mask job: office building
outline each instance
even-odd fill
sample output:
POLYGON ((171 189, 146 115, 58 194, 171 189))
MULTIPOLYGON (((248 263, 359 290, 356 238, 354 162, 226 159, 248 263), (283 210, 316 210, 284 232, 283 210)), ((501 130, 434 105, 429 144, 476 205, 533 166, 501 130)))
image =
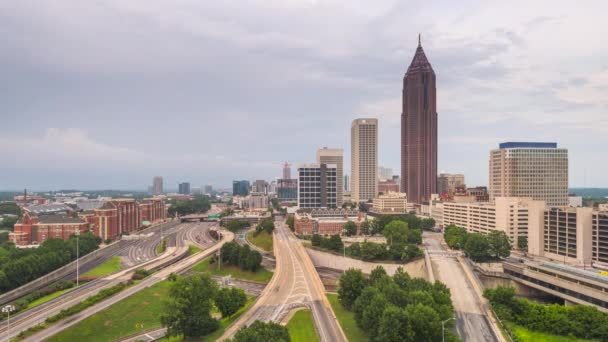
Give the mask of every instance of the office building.
POLYGON ((463 174, 453 174, 443 173, 438 176, 437 181, 437 192, 440 196, 445 197, 453 196, 456 192, 457 187, 465 186, 465 178, 463 174))
POLYGON ((206 194, 211 194, 213 192, 213 188, 212 185, 205 185, 203 189, 203 192, 206 194))
POLYGON ((178 184, 178 193, 181 194, 188 195, 191 193, 190 188, 190 183, 186 182, 184 182, 178 184))
POLYGON ((283 174, 283 178, 281 179, 287 179, 287 180, 291 179, 291 171, 290 164, 287 162, 285 162, 283 168, 282 172, 283 174))
POLYGON ((233 181, 233 196, 246 196, 249 194, 250 188, 250 182, 246 180, 237 180, 233 181))
POLYGON ((277 182, 277 196, 278 200, 282 202, 286 202, 297 201, 297 191, 298 193, 297 184, 297 179, 278 179, 277 182))
POLYGON ((152 195, 159 195, 163 194, 163 178, 160 176, 155 176, 153 179, 152 191, 152 195))
POLYGON ((604 265, 604 266, 608 266, 608 207, 604 210, 594 211, 592 215, 592 261, 600 263, 604 265))
POLYGON ((311 164, 298 167, 298 206, 301 208, 337 208, 337 182, 336 178, 337 172, 337 166, 334 164, 311 164))
POLYGON ((379 167, 378 170, 378 179, 381 180, 392 180, 393 175, 393 171, 391 168, 379 167))
POLYGON ((378 193, 381 194, 386 194, 390 192, 399 192, 399 185, 396 183, 391 179, 382 179, 378 181, 378 193))
POLYGON ((490 188, 490 200, 499 197, 528 197, 546 202, 549 207, 560 207, 568 205, 568 151, 564 148, 557 148, 557 143, 527 142, 507 142, 499 144, 499 148, 490 152, 489 174, 490 188))
POLYGON ((252 192, 263 193, 267 193, 268 189, 268 183, 264 180, 257 180, 253 183, 252 188, 252 192))
POLYGON ((467 188, 467 192, 470 196, 474 196, 476 202, 488 202, 489 200, 489 195, 488 188, 484 186, 476 186, 478 187, 467 188))
POLYGON ((583 200, 582 196, 569 195, 568 198, 568 206, 573 207, 582 207, 583 205, 583 200))
POLYGON ((419 36, 418 46, 413 59, 405 74, 403 81, 401 129, 401 191, 407 193, 409 200, 415 203, 429 202, 431 194, 437 193, 437 123, 438 119, 436 107, 436 80, 434 71, 425 54, 421 45, 419 36))
POLYGON ((337 169, 336 174, 336 183, 337 188, 336 199, 336 205, 341 208, 343 201, 343 186, 343 150, 324 147, 323 149, 318 149, 316 154, 317 164, 336 165, 337 169))
POLYGON ((243 209, 267 209, 269 205, 269 196, 264 193, 252 192, 247 196, 237 196, 233 197, 234 204, 243 209))
POLYGON ((409 203, 407 199, 407 195, 405 193, 393 192, 389 192, 382 195, 377 196, 373 201, 373 207, 370 211, 375 214, 383 215, 398 214, 407 214, 411 212, 411 211, 415 211, 415 207, 413 203, 409 203))
POLYGON ((328 235, 343 234, 343 228, 346 223, 350 221, 355 223, 357 227, 357 234, 360 234, 360 229, 365 219, 365 215, 357 210, 335 209, 299 209, 294 216, 294 230, 296 234, 307 235, 319 234, 320 235, 328 235))
POLYGON ((377 119, 366 118, 366 119, 354 119, 351 126, 351 191, 352 201, 357 202, 366 202, 373 199, 376 195, 378 191, 377 175, 378 167, 378 123, 377 119))
POLYGON ((350 179, 349 175, 344 175, 344 192, 350 192, 350 179))

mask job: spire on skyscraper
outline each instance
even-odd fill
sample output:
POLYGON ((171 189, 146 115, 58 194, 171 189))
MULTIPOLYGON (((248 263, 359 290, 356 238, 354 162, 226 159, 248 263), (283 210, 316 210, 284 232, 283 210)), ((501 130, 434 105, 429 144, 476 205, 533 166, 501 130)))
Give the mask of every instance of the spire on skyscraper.
POLYGON ((432 70, 432 67, 426 56, 424 51, 421 45, 421 36, 419 33, 418 41, 418 45, 415 54, 409 67, 408 68, 407 73, 418 71, 427 71, 432 70))

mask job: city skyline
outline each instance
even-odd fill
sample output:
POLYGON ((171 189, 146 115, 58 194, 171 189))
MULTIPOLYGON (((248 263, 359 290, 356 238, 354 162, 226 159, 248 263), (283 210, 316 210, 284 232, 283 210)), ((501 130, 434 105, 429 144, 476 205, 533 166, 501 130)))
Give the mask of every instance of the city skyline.
POLYGON ((356 117, 379 118, 379 163, 399 173, 399 136, 400 88, 404 65, 408 63, 419 32, 438 76, 439 150, 438 172, 464 173, 471 185, 487 185, 486 154, 500 141, 555 141, 570 151, 570 187, 607 187, 606 161, 593 158, 607 142, 602 134, 608 127, 605 118, 608 50, 596 42, 603 3, 591 6, 533 4, 526 14, 517 13, 514 6, 467 3, 457 10, 433 11, 433 4, 420 3, 414 8, 428 15, 423 19, 410 20, 401 3, 379 2, 372 4, 335 3, 324 5, 294 2, 287 5, 253 3, 237 9, 221 4, 211 8, 206 4, 144 5, 140 3, 99 5, 65 1, 56 9, 45 3, 33 14, 25 2, 3 3, 5 38, 0 54, 5 71, 1 84, 10 91, 0 95, 3 105, 0 141, 6 162, 0 185, 3 190, 78 188, 146 189, 151 175, 163 174, 168 185, 187 178, 194 184, 212 183, 229 188, 232 179, 272 179, 280 175, 274 163, 286 159, 296 163, 310 161, 310 153, 325 145, 345 149, 345 165, 350 163, 348 124, 356 117), (251 13, 271 13, 269 26, 245 19, 251 13), (250 144, 260 131, 273 131, 277 138, 250 144), (303 28, 324 27, 328 16, 339 21, 327 33, 303 28), (63 20, 64 13, 80 13, 73 20, 63 20), (179 9, 188 8, 192 15, 185 19, 179 9), (157 39, 174 44, 169 50, 157 39), (268 65, 277 71, 268 79, 268 65), (237 94, 239 101, 226 101, 237 94), (251 147, 267 154, 252 153, 251 147), (138 29, 128 23, 138 21, 138 29), (499 14, 499 20, 486 20, 499 14))

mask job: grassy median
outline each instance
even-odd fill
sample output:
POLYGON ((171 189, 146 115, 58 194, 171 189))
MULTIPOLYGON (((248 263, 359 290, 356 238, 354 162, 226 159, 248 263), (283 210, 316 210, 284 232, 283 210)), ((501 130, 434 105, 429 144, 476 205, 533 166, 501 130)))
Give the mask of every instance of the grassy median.
POLYGON ((264 231, 261 232, 256 235, 254 230, 247 232, 246 237, 249 241, 259 248, 267 252, 273 252, 273 235, 268 233, 264 231))
POLYGON ((120 256, 114 256, 96 267, 85 273, 80 275, 80 277, 103 277, 116 272, 120 271, 122 267, 121 260, 120 256))
POLYGON ((338 294, 327 294, 327 297, 338 320, 340 325, 346 336, 349 342, 364 342, 369 341, 369 337, 356 325, 355 317, 354 313, 345 309, 341 304, 338 299, 338 294))
POLYGON ((531 331, 523 327, 515 325, 510 325, 513 333, 521 342, 540 342, 538 341, 547 342, 594 342, 598 340, 579 339, 572 337, 562 336, 539 332, 531 331))
POLYGON ((207 272, 212 275, 223 276, 231 275, 232 278, 259 282, 264 283, 268 283, 272 277, 273 273, 261 267, 258 271, 254 272, 240 269, 240 267, 231 265, 226 265, 222 264, 220 269, 218 269, 218 263, 210 264, 211 258, 206 258, 192 268, 193 271, 198 272, 207 272))
POLYGON ((62 295, 65 293, 70 291, 74 289, 76 287, 73 287, 55 292, 48 295, 40 298, 30 303, 26 306, 25 310, 27 310, 45 303, 62 295))
POLYGON ((287 327, 292 342, 311 342, 320 341, 316 333, 314 322, 311 311, 309 310, 298 310, 294 315, 289 321, 286 327, 287 327))

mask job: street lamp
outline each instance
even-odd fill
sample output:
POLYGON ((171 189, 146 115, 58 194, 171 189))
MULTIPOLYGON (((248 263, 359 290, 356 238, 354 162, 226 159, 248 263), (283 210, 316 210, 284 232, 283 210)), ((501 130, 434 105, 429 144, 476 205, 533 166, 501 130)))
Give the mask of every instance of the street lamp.
POLYGON ((10 340, 10 313, 15 310, 15 306, 13 305, 7 305, 3 307, 2 310, 3 313, 7 313, 8 317, 7 323, 8 321, 7 334, 7 340, 10 340))
POLYGON ((446 323, 451 320, 456 320, 455 316, 450 318, 444 321, 442 321, 442 342, 445 342, 445 323, 446 323))
POLYGON ((76 230, 75 232, 76 238, 76 245, 77 249, 76 254, 77 259, 76 260, 76 287, 79 287, 79 240, 80 230, 76 230))

